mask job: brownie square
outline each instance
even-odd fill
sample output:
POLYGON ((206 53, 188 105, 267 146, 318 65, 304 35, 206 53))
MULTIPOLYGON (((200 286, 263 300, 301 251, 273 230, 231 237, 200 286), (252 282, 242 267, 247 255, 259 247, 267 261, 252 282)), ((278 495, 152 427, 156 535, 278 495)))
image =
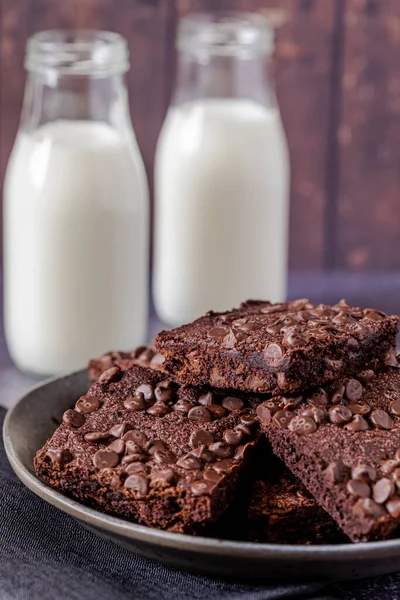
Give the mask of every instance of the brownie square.
POLYGON ((257 407, 258 417, 275 453, 303 483, 321 506, 326 509, 353 542, 386 539, 398 535, 400 523, 400 371, 397 359, 391 355, 392 366, 375 374, 373 370, 361 371, 356 378, 345 379, 335 388, 320 388, 299 396, 279 396, 266 401, 257 407))
POLYGON ((165 378, 165 374, 135 365, 125 371, 116 365, 104 372, 87 393, 76 402, 75 408, 64 412, 63 422, 36 456, 34 464, 37 475, 54 488, 82 502, 103 511, 125 517, 146 525, 177 532, 197 532, 210 523, 216 521, 232 500, 239 483, 241 473, 258 438, 258 422, 248 400, 237 395, 182 387, 165 378))
POLYGON ((207 385, 220 388, 232 388, 250 392, 289 393, 304 391, 313 386, 322 386, 357 372, 373 359, 381 360, 395 344, 398 318, 374 309, 365 309, 348 306, 344 300, 334 306, 316 305, 305 299, 280 304, 258 301, 247 301, 238 309, 223 313, 211 312, 194 322, 172 330, 160 332, 156 340, 156 348, 165 357, 164 368, 174 374, 174 378, 182 383, 194 385, 207 385))

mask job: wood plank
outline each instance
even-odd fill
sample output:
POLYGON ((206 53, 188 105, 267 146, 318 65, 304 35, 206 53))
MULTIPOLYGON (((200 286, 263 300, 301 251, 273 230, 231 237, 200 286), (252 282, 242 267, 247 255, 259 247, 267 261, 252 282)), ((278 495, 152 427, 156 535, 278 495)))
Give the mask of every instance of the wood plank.
POLYGON ((260 11, 278 26, 276 33, 275 69, 278 99, 289 142, 292 164, 291 220, 290 234, 290 267, 295 268, 323 268, 325 251, 324 245, 325 213, 327 206, 327 192, 326 188, 328 157, 329 123, 331 108, 332 49, 335 30, 335 0, 293 0, 219 0, 211 3, 206 0, 177 0, 179 14, 183 15, 192 10, 218 8, 260 11))
POLYGON ((337 245, 336 266, 352 269, 400 268, 400 24, 400 3, 396 0, 348 0, 345 16, 345 33, 344 64, 342 82, 342 114, 338 137, 340 152, 340 168, 337 225, 337 245))

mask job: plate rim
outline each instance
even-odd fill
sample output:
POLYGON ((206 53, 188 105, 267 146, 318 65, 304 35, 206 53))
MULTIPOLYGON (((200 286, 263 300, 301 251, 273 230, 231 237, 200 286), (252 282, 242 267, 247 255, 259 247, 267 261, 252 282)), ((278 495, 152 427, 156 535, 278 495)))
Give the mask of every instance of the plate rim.
POLYGON ((43 388, 73 377, 81 376, 88 370, 82 369, 64 375, 51 378, 39 383, 27 390, 7 412, 3 426, 3 438, 6 455, 13 470, 22 483, 36 495, 56 508, 82 522, 112 534, 138 541, 173 549, 179 547, 180 550, 228 556, 239 558, 244 556, 248 558, 302 561, 336 561, 341 562, 347 558, 358 560, 389 557, 400 550, 400 538, 389 540, 342 544, 306 545, 274 544, 238 541, 176 533, 155 529, 100 512, 62 494, 44 483, 24 465, 16 453, 10 432, 10 425, 17 409, 29 400, 30 396, 43 388))

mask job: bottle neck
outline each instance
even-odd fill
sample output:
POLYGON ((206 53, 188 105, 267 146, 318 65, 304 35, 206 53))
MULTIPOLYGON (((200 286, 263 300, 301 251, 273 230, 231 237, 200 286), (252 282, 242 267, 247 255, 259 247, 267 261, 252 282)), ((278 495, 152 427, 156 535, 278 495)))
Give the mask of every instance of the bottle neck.
POLYGON ((200 99, 220 98, 235 99, 250 99, 269 108, 277 107, 274 84, 269 57, 264 54, 242 57, 229 55, 207 54, 198 55, 190 52, 180 52, 178 56, 178 65, 174 98, 174 104, 180 104, 200 99))
POLYGON ((21 128, 26 131, 31 131, 47 123, 59 120, 84 120, 104 122, 121 131, 131 125, 126 87, 123 74, 113 74, 109 76, 96 77, 65 74, 61 74, 54 70, 39 72, 32 71, 28 73, 25 91, 21 123, 21 128))

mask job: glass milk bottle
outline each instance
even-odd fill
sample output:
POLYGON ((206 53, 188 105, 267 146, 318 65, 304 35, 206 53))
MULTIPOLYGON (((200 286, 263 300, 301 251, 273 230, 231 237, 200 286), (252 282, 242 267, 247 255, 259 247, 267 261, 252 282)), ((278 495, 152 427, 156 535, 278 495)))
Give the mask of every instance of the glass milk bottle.
POLYGON ((148 188, 143 164, 131 123, 124 75, 130 66, 126 40, 114 33, 89 31, 50 31, 37 34, 29 41, 26 62, 28 74, 21 123, 7 170, 4 197, 5 332, 9 351, 17 366, 32 374, 49 375, 84 367, 88 358, 112 349, 130 349, 146 340, 148 295, 148 188))
POLYGON ((177 43, 179 55, 176 91, 158 141, 155 170, 155 188, 156 200, 155 257, 153 290, 156 309, 160 318, 169 325, 177 325, 191 320, 210 310, 227 310, 250 298, 283 301, 286 293, 288 236, 289 162, 286 141, 269 68, 269 61, 273 48, 273 32, 262 16, 237 13, 233 15, 193 15, 181 20, 177 43))

